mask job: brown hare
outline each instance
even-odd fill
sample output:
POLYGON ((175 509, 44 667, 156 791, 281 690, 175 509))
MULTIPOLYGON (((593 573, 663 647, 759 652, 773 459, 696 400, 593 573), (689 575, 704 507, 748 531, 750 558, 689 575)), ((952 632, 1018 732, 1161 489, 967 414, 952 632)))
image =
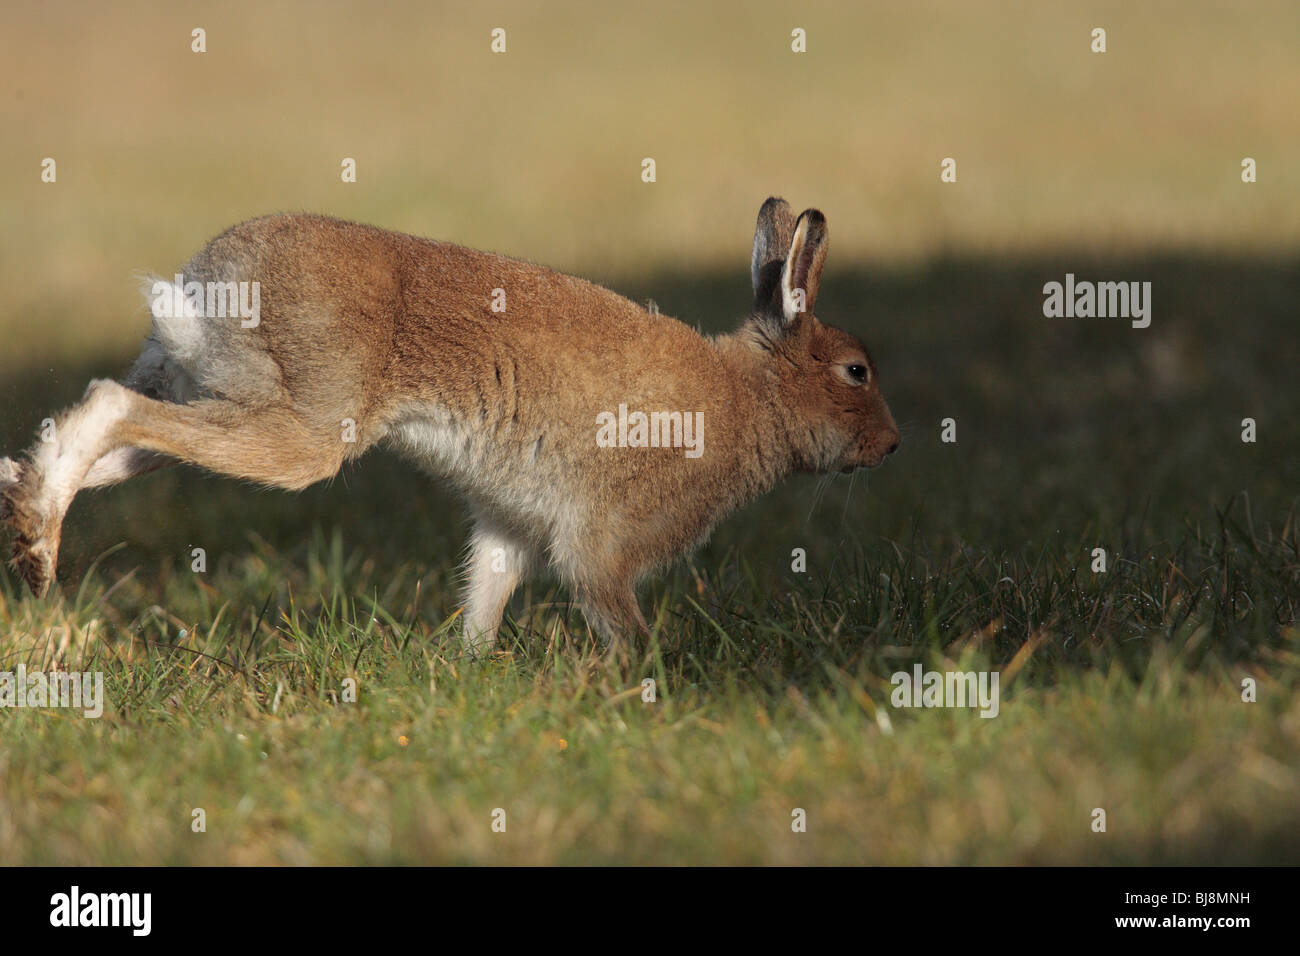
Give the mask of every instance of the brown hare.
POLYGON ((386 442, 450 481, 468 500, 474 520, 466 572, 464 637, 472 646, 492 645, 507 601, 524 574, 540 563, 549 564, 572 591, 591 626, 606 643, 630 632, 649 633, 633 592, 640 579, 703 541, 720 519, 796 471, 825 472, 878 465, 900 440, 871 359, 861 342, 813 316, 827 247, 826 219, 812 208, 795 218, 785 200, 769 198, 759 212, 752 254, 753 308, 734 333, 711 337, 581 279, 496 255, 316 215, 276 215, 242 223, 207 244, 174 281, 153 283, 153 329, 124 383, 94 379, 81 402, 63 413, 20 462, 0 457, 0 509, 13 534, 13 567, 39 596, 54 580, 63 518, 77 491, 115 483, 175 460, 279 488, 299 489, 332 476, 375 444, 386 442))

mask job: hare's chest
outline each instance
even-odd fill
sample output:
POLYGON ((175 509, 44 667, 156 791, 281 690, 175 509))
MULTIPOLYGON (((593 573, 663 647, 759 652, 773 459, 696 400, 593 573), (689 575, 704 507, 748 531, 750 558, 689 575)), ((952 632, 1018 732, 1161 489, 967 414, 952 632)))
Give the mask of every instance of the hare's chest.
POLYGON ((550 511, 549 505, 572 497, 572 473, 564 469, 543 436, 516 441, 489 428, 474 426, 435 408, 429 408, 405 417, 389 428, 387 439, 393 447, 425 469, 449 480, 475 499, 496 499, 515 503, 524 511, 550 511))
POLYGON ((469 477, 481 467, 487 450, 481 436, 435 408, 431 408, 405 418, 393 425, 388 432, 388 439, 398 450, 429 470, 450 478, 469 477))

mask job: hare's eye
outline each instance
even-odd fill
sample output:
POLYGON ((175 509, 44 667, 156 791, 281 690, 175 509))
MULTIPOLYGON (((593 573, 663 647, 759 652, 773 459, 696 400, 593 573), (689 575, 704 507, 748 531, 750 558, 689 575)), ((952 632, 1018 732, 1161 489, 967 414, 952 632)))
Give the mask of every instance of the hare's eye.
POLYGON ((851 364, 847 369, 849 376, 855 381, 859 383, 864 383, 867 381, 868 371, 864 365, 858 364, 851 364))

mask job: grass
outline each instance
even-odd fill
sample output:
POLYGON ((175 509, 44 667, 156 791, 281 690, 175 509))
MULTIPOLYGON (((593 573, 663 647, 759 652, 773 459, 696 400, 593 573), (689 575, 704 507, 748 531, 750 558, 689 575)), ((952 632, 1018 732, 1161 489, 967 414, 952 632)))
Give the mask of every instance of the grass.
MULTIPOLYGON (((486 661, 463 658, 454 638, 456 556, 466 529, 456 500, 402 463, 377 454, 333 483, 290 497, 175 468, 77 500, 66 530, 62 593, 37 602, 0 577, 0 655, 9 666, 103 670, 109 710, 97 721, 58 711, 5 711, 0 837, 10 862, 61 863, 717 863, 1266 863, 1299 861, 1300 559, 1295 529, 1297 411, 1288 355, 1270 345, 1289 325, 1297 272, 1289 263, 1076 261, 1073 272, 1151 277, 1163 308, 1145 332, 1097 320, 1055 325, 1034 311, 1042 282, 1066 263, 962 260, 910 273, 828 277, 822 310, 874 343, 888 397, 906 427, 903 451, 867 480, 797 478, 722 527, 709 546, 642 594, 658 640, 625 669, 600 659, 566 593, 542 578, 515 599, 506 648, 486 661), (893 708, 889 676, 918 662, 930 669, 1001 671, 1000 714, 893 708), (1226 321, 1217 300, 1233 288, 1249 303, 1250 323, 1226 321), (1262 423, 1257 445, 1238 439, 1244 413, 1262 423), (958 443, 940 442, 938 420, 957 418, 958 443), (191 548, 206 548, 207 573, 190 572, 191 548), (1090 570, 1096 546, 1108 549, 1107 573, 1090 570), (791 832, 793 809, 808 811, 807 833, 791 832), (794 547, 808 552, 807 573, 791 571, 794 547), (192 809, 206 810, 207 832, 190 831, 192 809), (1257 681, 1257 702, 1242 703, 1244 677, 1257 681), (493 809, 507 811, 507 833, 492 832, 493 809), (1109 816, 1105 834, 1090 829, 1096 807, 1109 816), (645 677, 656 680, 656 702, 640 699, 645 677), (357 702, 343 700, 346 679, 357 681, 357 702)), ((97 363, 9 382, 6 448, 106 367, 97 363)), ((645 280, 667 312, 689 303, 708 328, 724 326, 744 279, 694 275, 645 280)))
MULTIPOLYGON (((1293 862, 1297 857, 1297 629, 1274 634, 1266 615, 1243 614, 1219 593, 1215 572, 1138 610, 1138 594, 1161 595, 1167 569, 1133 570, 1120 584, 1073 593, 1063 568, 1013 568, 1004 584, 977 567, 956 572, 869 562, 829 587, 779 589, 740 564, 724 561, 699 593, 687 572, 658 594, 662 641, 629 675, 609 670, 562 613, 533 608, 508 651, 483 662, 462 659, 440 620, 420 614, 425 597, 400 602, 417 573, 405 565, 407 587, 377 578, 334 537, 305 546, 305 567, 259 548, 207 588, 169 589, 161 607, 95 581, 59 613, 38 612, 46 642, 28 653, 29 667, 49 662, 44 648, 66 641, 65 663, 106 672, 111 713, 97 721, 35 711, 6 714, 5 774, 0 789, 8 862, 271 864, 330 863, 804 863, 1293 862), (889 706, 887 675, 916 661, 941 669, 1002 667, 1004 694, 999 717, 987 721, 965 711, 896 711, 889 706), (272 595, 273 618, 220 592, 272 595), (1043 614, 1047 627, 1020 641, 1024 609, 1043 614), (1244 674, 1259 680, 1259 703, 1242 704, 1238 684, 1244 674), (794 807, 808 812, 808 833, 789 831, 794 807), (1107 809, 1107 833, 1088 829, 1094 807, 1107 809), (641 701, 641 676, 657 681, 657 702, 641 701), (339 702, 348 677, 359 684, 357 704, 339 702), (207 814, 207 833, 189 831, 196 806, 207 814), (508 813, 505 835, 490 829, 495 807, 508 813), (1057 629, 1101 625, 1071 641, 1057 629), (1147 637, 1114 640, 1142 620, 1147 637), (1247 653, 1208 653, 1218 643, 1247 653)), ((1296 601, 1294 546, 1261 560, 1252 546, 1228 535, 1229 554, 1206 554, 1235 578, 1280 561, 1296 601)), ((1268 585, 1235 591, 1235 603, 1271 604, 1268 585)))

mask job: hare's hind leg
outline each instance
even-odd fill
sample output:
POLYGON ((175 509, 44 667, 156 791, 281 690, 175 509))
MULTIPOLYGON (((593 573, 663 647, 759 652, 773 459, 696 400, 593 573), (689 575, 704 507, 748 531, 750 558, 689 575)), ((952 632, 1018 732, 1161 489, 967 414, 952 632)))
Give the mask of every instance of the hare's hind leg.
MULTIPOLYGON (((123 382, 126 388, 152 398, 183 404, 193 400, 197 394, 197 389, 189 372, 170 359, 160 344, 151 335, 123 382)), ((82 490, 107 486, 175 463, 173 459, 144 449, 122 446, 98 458, 82 481, 82 490)))
POLYGON ((12 523, 14 531, 14 563, 33 591, 42 595, 55 575, 62 524, 76 493, 87 488, 102 488, 170 464, 170 459, 146 451, 126 448, 112 451, 95 461, 77 488, 61 497, 48 497, 46 507, 31 507, 30 500, 19 495, 17 487, 31 464, 0 457, 0 523, 12 523), (22 516, 14 515, 13 501, 23 502, 22 516), (24 542, 25 555, 18 555, 19 542, 24 542))
POLYGON ((90 470, 103 453, 112 449, 103 447, 103 438, 130 406, 121 393, 126 390, 112 382, 113 389, 102 389, 103 381, 92 381, 81 403, 59 416, 45 435, 29 451, 27 461, 10 463, 0 506, 0 511, 13 531, 13 565, 35 594, 44 595, 55 575, 63 517, 90 470))
POLYGON ((101 456, 124 446, 184 461, 216 473, 289 490, 299 490, 337 474, 345 459, 360 456, 376 438, 368 433, 366 423, 351 423, 344 429, 333 421, 306 421, 301 413, 280 403, 255 407, 224 399, 203 399, 187 405, 155 400, 129 390, 113 382, 97 382, 127 402, 127 413, 116 420, 97 449, 101 456))
MULTIPOLYGON (((0 495, 10 487, 18 482, 22 473, 22 464, 7 457, 0 457, 0 495)), ((3 499, 0 497, 0 507, 3 507, 3 499)))
POLYGON ((121 482, 133 477, 159 469, 175 462, 165 456, 137 448, 123 447, 108 453, 97 459, 82 481, 81 490, 103 487, 121 482))
POLYGON ((20 481, 23 471, 23 463, 7 457, 0 457, 0 521, 6 521, 9 516, 9 510, 7 492, 20 481))
MULTIPOLYGON (((78 490, 114 484, 170 463, 166 457, 141 449, 120 446, 102 455, 95 453, 109 426, 125 407, 119 397, 96 391, 93 381, 81 402, 54 422, 54 427, 28 453, 27 462, 0 458, 0 522, 11 525, 14 539, 14 565, 36 594, 43 594, 54 577, 62 520, 78 490)), ((190 374, 169 360, 161 346, 150 338, 128 374, 125 385, 131 390, 183 402, 194 391, 190 374)))
POLYGON ((222 474, 296 490, 337 473, 348 447, 360 451, 358 445, 346 446, 335 433, 308 430, 286 409, 275 407, 252 410, 229 401, 205 400, 186 406, 155 400, 108 380, 92 381, 82 402, 56 419, 52 441, 36 443, 12 484, 3 491, 4 509, 14 535, 13 564, 35 593, 44 595, 54 577, 63 517, 77 491, 91 478, 104 483, 156 463, 147 452, 183 460, 222 474), (133 454, 114 454, 129 448, 133 454))

